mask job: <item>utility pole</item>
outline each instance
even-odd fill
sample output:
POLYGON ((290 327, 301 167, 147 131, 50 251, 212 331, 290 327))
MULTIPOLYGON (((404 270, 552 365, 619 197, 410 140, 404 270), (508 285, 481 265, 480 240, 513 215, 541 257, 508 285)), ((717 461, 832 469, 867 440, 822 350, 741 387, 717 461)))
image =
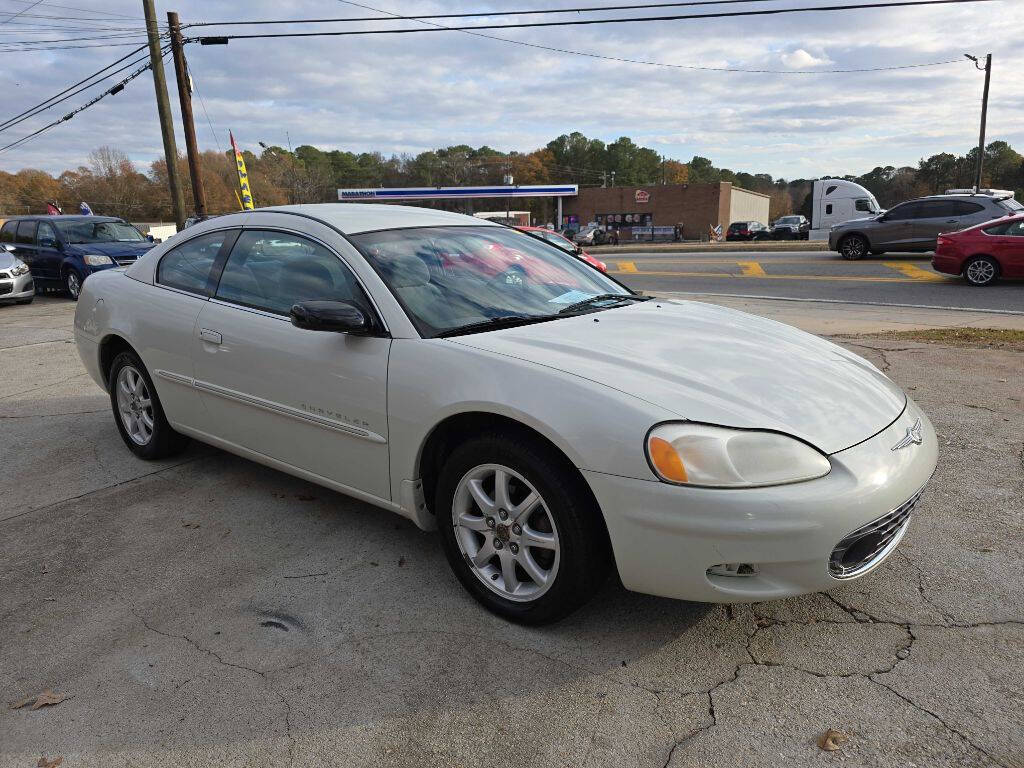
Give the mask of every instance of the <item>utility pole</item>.
MULTIPOLYGON (((992 64, 992 54, 988 53, 985 59, 985 65, 983 69, 985 73, 978 152, 975 181, 975 191, 981 190, 982 181, 986 132, 987 112, 992 64)), ((978 58, 969 54, 964 55, 974 62, 976 68, 981 71, 978 58)))
POLYGON ((207 214, 205 192, 200 171, 200 163, 192 111, 190 82, 183 50, 183 41, 180 29, 179 15, 175 12, 168 12, 168 22, 184 131, 195 207, 196 216, 203 219, 207 214))
POLYGON ((177 152, 172 117, 169 102, 160 41, 160 35, 153 0, 143 0, 143 8, 146 21, 151 65, 156 95, 157 106, 167 168, 170 197, 174 219, 179 230, 184 227, 185 217, 185 205, 177 163, 177 152))

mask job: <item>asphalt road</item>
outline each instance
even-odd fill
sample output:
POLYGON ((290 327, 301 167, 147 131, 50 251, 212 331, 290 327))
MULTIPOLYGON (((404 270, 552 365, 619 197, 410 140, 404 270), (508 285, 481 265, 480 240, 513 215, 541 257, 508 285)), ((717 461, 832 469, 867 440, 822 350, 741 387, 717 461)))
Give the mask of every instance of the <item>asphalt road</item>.
POLYGON ((1024 312, 1024 281, 1002 281, 986 288, 972 288, 959 278, 943 275, 931 269, 930 255, 910 254, 887 254, 855 262, 846 261, 833 252, 646 253, 625 250, 599 254, 613 275, 634 289, 791 298, 982 309, 1024 312))
MULTIPOLYGON (((144 463, 123 447, 106 397, 85 373, 71 340, 72 302, 39 298, 32 306, 0 307, 0 686, 0 768, 44 765, 153 768, 318 766, 460 768, 702 768, 708 766, 1019 768, 1024 764, 1024 616, 1020 586, 1024 579, 1021 351, 957 348, 868 337, 841 340, 904 385, 935 422, 942 459, 897 553, 862 580, 798 599, 732 607, 692 604, 629 593, 611 579, 592 603, 555 626, 535 629, 508 624, 483 611, 468 597, 447 568, 437 537, 366 504, 197 443, 172 460, 144 463), (828 728, 849 737, 834 754, 816 744, 828 728), (9 706, 48 690, 61 702, 38 708, 9 706)), ((844 314, 840 306, 789 304, 786 312, 844 314)))

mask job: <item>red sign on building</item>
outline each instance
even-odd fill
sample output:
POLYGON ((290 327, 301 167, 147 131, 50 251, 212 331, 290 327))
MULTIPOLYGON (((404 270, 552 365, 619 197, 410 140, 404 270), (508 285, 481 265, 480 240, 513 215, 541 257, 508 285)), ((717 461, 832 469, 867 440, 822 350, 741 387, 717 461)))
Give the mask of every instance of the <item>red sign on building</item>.
POLYGON ((644 190, 638 189, 635 193, 635 202, 640 204, 644 204, 650 202, 650 193, 644 190))

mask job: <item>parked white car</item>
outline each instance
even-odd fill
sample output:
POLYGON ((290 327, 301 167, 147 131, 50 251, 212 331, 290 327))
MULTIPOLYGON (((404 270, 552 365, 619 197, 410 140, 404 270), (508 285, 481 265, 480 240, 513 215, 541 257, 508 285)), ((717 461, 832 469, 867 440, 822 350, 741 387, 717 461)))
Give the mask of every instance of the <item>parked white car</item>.
POLYGON ((926 415, 872 364, 832 343, 768 320, 703 303, 647 299, 547 243, 509 228, 456 214, 408 207, 332 204, 257 210, 201 222, 158 246, 129 268, 93 274, 84 284, 74 323, 79 353, 93 379, 109 392, 117 428, 133 453, 146 459, 166 458, 194 438, 406 516, 426 531, 438 527, 448 560, 464 587, 486 607, 512 620, 539 624, 562 617, 590 598, 613 567, 630 590, 683 599, 719 602, 767 600, 827 589, 870 572, 896 548, 937 461, 936 437, 926 415))

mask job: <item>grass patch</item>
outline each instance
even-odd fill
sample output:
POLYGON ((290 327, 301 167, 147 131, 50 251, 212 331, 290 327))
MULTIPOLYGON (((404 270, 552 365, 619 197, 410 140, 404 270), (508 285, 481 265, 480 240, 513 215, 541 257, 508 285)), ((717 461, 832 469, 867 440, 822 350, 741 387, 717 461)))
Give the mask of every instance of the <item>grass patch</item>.
POLYGON ((885 332, 871 335, 877 338, 916 341, 966 347, 980 347, 1003 348, 1024 351, 1024 330, 996 329, 967 327, 969 328, 944 328, 885 332))

